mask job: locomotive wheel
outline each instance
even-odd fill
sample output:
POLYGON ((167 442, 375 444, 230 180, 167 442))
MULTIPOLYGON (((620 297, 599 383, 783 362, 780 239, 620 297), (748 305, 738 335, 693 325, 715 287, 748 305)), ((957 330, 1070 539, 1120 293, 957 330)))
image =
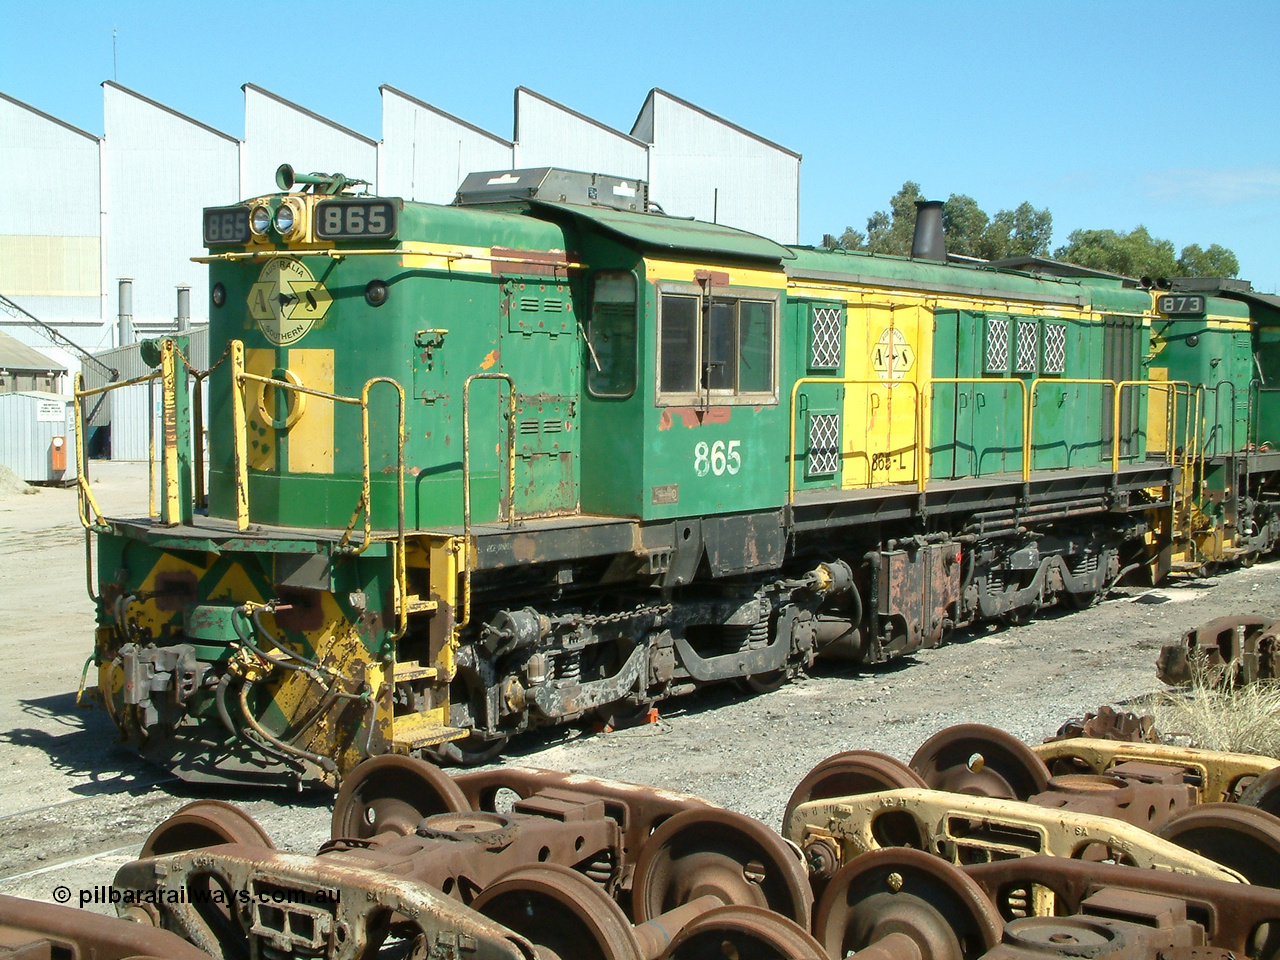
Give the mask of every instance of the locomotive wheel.
POLYGON ((641 848, 633 874, 632 915, 639 924, 701 896, 714 895, 727 904, 750 905, 770 909, 808 928, 813 902, 805 865, 795 849, 757 820, 725 810, 713 808, 687 810, 664 821, 641 848))
POLYGON ((1280 767, 1276 767, 1255 779, 1244 791, 1239 800, 1240 804, 1263 810, 1274 815, 1280 816, 1280 767))
POLYGON ((838 753, 821 761, 798 784, 787 803, 783 818, 784 827, 789 822, 795 809, 807 802, 905 788, 919 788, 928 786, 920 775, 897 759, 874 751, 856 750, 838 753))
POLYGON ((865 853, 841 869, 830 882, 815 912, 814 933, 829 957, 842 957, 867 947, 891 932, 904 933, 918 944, 923 960, 973 960, 1000 942, 1003 923, 998 911, 974 881, 951 863, 918 850, 890 848, 865 853))
POLYGON ((1026 745, 1007 732, 983 724, 959 724, 942 730, 928 739, 916 752, 909 765, 931 788, 950 792, 996 798, 1024 800, 1047 789, 1049 772, 1044 762, 1026 745))
POLYGON ((782 687, 787 682, 787 674, 784 668, 764 673, 747 676, 741 679, 740 684, 751 692, 757 694, 763 694, 773 692, 782 687))
POLYGON ((460 788, 442 770, 418 759, 392 753, 363 760, 344 779, 335 801, 331 832, 333 838, 368 839, 380 833, 411 834, 423 819, 438 814, 470 811, 470 806, 460 788))
POLYGON ((1157 835, 1238 872, 1254 885, 1280 888, 1280 818, 1255 807, 1232 803, 1209 803, 1198 805, 1171 818, 1159 828, 1157 835))
POLYGON ((505 874, 483 890, 470 905, 474 910, 524 937, 542 951, 549 951, 554 958, 576 960, 642 960, 641 950, 626 916, 612 899, 586 877, 566 867, 552 864, 536 864, 518 868, 505 874))
POLYGON ((232 843, 264 847, 274 849, 274 845, 265 831, 252 816, 232 804, 218 800, 199 800, 185 805, 155 828, 145 841, 140 854, 141 858, 184 852, 210 846, 232 843))
POLYGON ((432 754, 442 761, 466 768, 483 765, 497 758, 505 749, 509 741, 509 737, 500 737, 496 739, 483 739, 473 734, 459 740, 444 743, 432 748, 432 754))
POLYGON ((712 910, 689 923, 677 934, 658 960, 724 960, 731 957, 737 960, 813 960, 824 956, 821 945, 806 931, 792 921, 762 908, 742 905, 726 905, 712 910))

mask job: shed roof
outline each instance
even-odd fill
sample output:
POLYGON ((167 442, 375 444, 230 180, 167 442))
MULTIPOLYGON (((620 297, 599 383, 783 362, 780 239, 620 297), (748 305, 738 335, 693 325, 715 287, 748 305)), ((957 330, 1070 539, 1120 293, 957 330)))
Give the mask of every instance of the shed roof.
POLYGON ((41 352, 25 344, 8 334, 0 330, 0 370, 28 372, 46 372, 67 373, 66 368, 41 352))

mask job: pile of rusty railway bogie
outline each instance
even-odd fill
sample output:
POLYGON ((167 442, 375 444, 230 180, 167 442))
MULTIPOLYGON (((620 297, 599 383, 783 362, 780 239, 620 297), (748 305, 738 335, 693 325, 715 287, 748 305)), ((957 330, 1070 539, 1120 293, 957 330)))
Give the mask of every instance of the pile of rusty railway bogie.
POLYGON ((1280 957, 1280 817, 1280 760, 1097 737, 1069 737, 1030 748, 1007 733, 981 725, 959 725, 930 737, 907 764, 875 751, 846 751, 825 759, 799 782, 786 807, 781 835, 753 819, 691 796, 577 775, 515 767, 450 776, 423 761, 393 754, 365 761, 346 778, 335 802, 330 838, 313 857, 280 852, 250 815, 221 800, 195 801, 159 825, 114 881, 122 917, 160 928, 213 958, 451 958, 473 960, 840 960, 852 954, 863 960, 1191 960, 1280 957))
POLYGON ((1186 632, 1179 642, 1162 647, 1157 662, 1157 676, 1170 686, 1186 686, 1197 682, 1241 686, 1260 681, 1280 680, 1280 618, 1246 613, 1215 618, 1186 632))

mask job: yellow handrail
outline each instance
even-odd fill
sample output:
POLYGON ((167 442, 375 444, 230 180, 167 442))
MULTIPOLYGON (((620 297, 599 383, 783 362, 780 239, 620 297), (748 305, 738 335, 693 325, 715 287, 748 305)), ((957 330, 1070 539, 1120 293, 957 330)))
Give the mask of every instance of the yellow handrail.
POLYGON ((374 542, 392 542, 394 546, 395 586, 397 594, 398 628, 392 639, 399 639, 407 629, 407 575, 404 484, 405 466, 404 451, 406 413, 404 387, 392 377, 377 377, 366 380, 359 399, 308 387, 300 383, 249 373, 244 368, 244 346, 242 341, 233 340, 230 345, 230 367, 233 391, 233 410, 234 456, 237 519, 238 530, 246 530, 249 524, 247 441, 246 384, 250 382, 362 408, 361 444, 362 458, 361 493, 350 520, 338 544, 340 550, 356 555, 362 554, 374 542), (394 535, 374 535, 372 527, 371 495, 372 489, 369 417, 369 399, 372 388, 381 382, 395 388, 397 404, 397 526, 394 535), (364 518, 364 537, 358 545, 351 545, 352 535, 362 514, 364 518))
POLYGON ((1034 449, 1034 414, 1036 389, 1043 383, 1057 384, 1102 385, 1111 387, 1114 406, 1120 406, 1115 400, 1117 396, 1116 382, 1110 379, 1080 378, 1038 377, 1031 381, 1026 417, 1025 436, 1027 440, 1024 455, 1025 461, 1024 476, 1029 479, 1034 449))
MULTIPOLYGON (((1112 461, 1113 473, 1119 473, 1121 400, 1124 389, 1145 387, 1161 389, 1170 381, 1132 380, 1115 381, 1115 400, 1113 412, 1113 438, 1112 461)), ((1166 430, 1166 459, 1171 462, 1170 434, 1166 430)), ((1166 419, 1171 398, 1166 396, 1166 419)), ((1167 395, 1171 392, 1165 389, 1167 395)))
POLYGON ((502 372, 472 374, 465 379, 463 388, 463 482, 464 529, 463 534, 463 617, 455 623, 455 634, 469 624, 471 609, 471 555, 473 546, 471 532, 470 461, 469 393, 473 380, 496 380, 505 381, 508 387, 507 472, 507 520, 509 525, 515 526, 515 473, 516 395, 514 381, 510 375, 502 372))
MULTIPOLYGON (((817 377, 803 377, 796 380, 793 384, 790 398, 788 472, 788 505, 793 505, 795 501, 795 478, 797 414, 796 401, 800 387, 806 384, 850 385, 873 386, 891 388, 901 386, 910 386, 914 395, 915 405, 915 436, 913 446, 918 450, 920 446, 920 428, 922 423, 919 412, 921 406, 919 385, 913 380, 895 380, 817 377)), ((924 474, 921 461, 917 455, 916 471, 919 488, 923 490, 923 478, 924 474)))
MULTIPOLYGON (((927 384, 931 387, 937 384, 974 384, 985 383, 995 385, 1011 385, 1016 383, 1020 387, 1022 398, 1022 414, 1020 422, 1023 427, 1022 450, 1022 478, 1025 483, 1030 479, 1030 462, 1028 420, 1029 396, 1026 382, 1018 377, 1000 378, 972 377, 940 377, 929 379, 927 384)), ((923 420, 920 431, 920 443, 923 452, 923 420)), ((929 403, 932 396, 932 389, 924 402, 929 403)), ((923 492, 925 486, 922 480, 919 489, 923 492)))

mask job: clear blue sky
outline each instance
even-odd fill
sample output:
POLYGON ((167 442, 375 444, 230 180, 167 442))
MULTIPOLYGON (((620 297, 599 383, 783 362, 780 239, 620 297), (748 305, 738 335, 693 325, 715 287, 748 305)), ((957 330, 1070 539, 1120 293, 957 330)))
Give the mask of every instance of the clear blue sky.
POLYGON ((112 79, 233 135, 243 135, 243 82, 251 81, 375 138, 381 129, 378 85, 385 82, 509 138, 513 89, 521 84, 627 132, 649 88, 659 86, 801 153, 801 241, 865 222, 909 178, 933 198, 966 192, 989 212, 1027 200, 1053 212, 1055 247, 1075 228, 1129 229, 1140 223, 1177 245, 1221 243, 1238 253, 1243 276, 1268 293, 1280 287, 1280 4, 1263 2, 976 2, 830 3, 456 2, 160 2, 40 3, 0 0, 0 90, 96 134, 102 129, 101 80, 112 79))

